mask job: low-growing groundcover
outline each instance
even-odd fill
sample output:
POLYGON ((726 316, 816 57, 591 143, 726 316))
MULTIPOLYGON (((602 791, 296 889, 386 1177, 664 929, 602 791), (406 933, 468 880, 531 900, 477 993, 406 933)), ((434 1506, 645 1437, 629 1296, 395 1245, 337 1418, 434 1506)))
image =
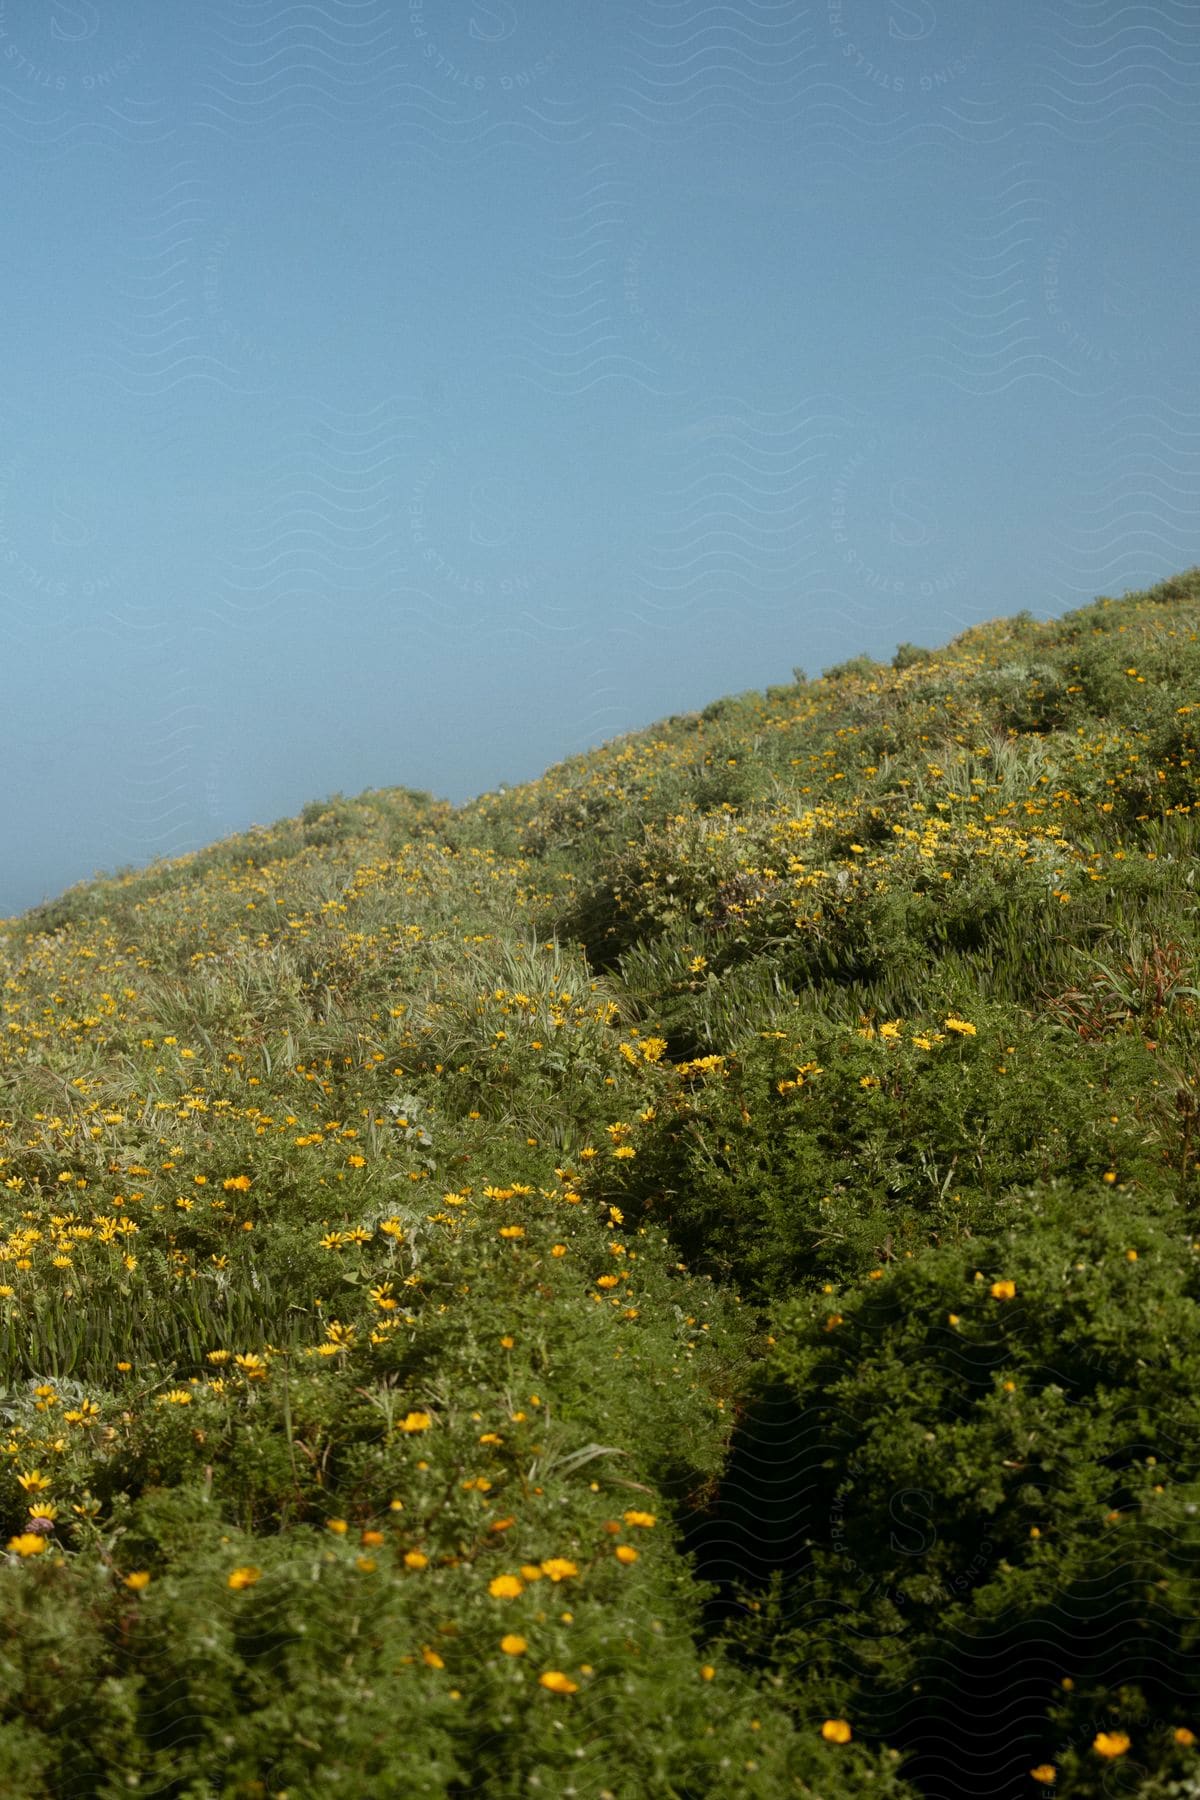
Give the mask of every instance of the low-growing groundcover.
POLYGON ((460 809, 403 788, 337 798, 177 861, 99 879, 0 927, 0 1588, 0 1792, 49 1797, 577 1796, 685 1800, 727 1796, 1192 1795, 1200 1790, 1200 943, 1196 891, 1200 572, 1042 624, 1027 614, 973 629, 940 652, 907 647, 674 718, 460 809))

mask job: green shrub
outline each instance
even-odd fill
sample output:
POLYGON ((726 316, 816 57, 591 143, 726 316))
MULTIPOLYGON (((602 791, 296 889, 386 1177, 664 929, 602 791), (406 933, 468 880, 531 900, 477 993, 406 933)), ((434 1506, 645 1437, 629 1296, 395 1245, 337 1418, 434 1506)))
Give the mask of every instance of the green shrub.
POLYGON ((891 667, 897 671, 902 671, 929 660, 935 654, 930 650, 909 642, 899 644, 893 657, 891 667))
POLYGON ((855 678, 868 680, 882 673, 884 666, 880 664, 865 651, 840 663, 828 667, 823 671, 822 679, 828 682, 838 682, 855 678))
POLYGON ((922 1252, 942 1241, 962 1241, 994 1225, 1013 1186, 1052 1176, 1090 1176, 1097 1185, 1110 1169, 1153 1190, 1160 1179, 1161 1152, 1147 1144, 1134 1099, 1150 1058, 1140 1040, 1123 1039, 1092 1048, 1054 1025, 1034 1025, 1014 1008, 975 1005, 972 1035, 958 1034, 940 1019, 896 1021, 895 1039, 881 1038, 873 1026, 843 1027, 804 1019, 802 1026, 740 1042, 737 1053, 686 1079, 678 1097, 638 1136, 635 1160, 597 1173, 598 1192, 665 1225, 690 1262, 765 1299, 796 1284, 857 1277, 889 1253, 922 1252))
POLYGON ((1030 1187, 1006 1201, 1003 1218, 970 1240, 881 1264, 877 1278, 794 1300, 775 1309, 770 1379, 786 1383, 796 1407, 794 1529, 809 1551, 786 1599, 787 1622, 771 1654, 810 1681, 816 1668, 842 1684, 846 1717, 918 1754, 913 1773, 928 1772, 957 1738, 961 1781, 972 1754, 997 1782, 1018 1784, 1028 1766, 1062 1762, 1071 1796, 1161 1790, 1111 1783, 1091 1743, 1097 1731, 1128 1731, 1138 1764, 1161 1780, 1194 1766, 1165 1726, 1189 1726, 1200 1703, 1198 1554, 1200 1550, 1200 1245, 1123 1193, 1063 1183, 1030 1187))

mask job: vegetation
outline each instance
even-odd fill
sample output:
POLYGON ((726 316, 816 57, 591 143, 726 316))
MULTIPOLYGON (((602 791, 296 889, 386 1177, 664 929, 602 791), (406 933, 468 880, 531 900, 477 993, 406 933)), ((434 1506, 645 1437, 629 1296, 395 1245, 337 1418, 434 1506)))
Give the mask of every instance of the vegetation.
POLYGON ((1197 903, 1200 569, 1041 624, 1028 614, 971 629, 942 651, 915 647, 710 704, 458 809, 404 788, 334 799, 181 860, 101 878, 0 927, 0 1585, 0 1788, 29 1800, 583 1795, 595 1800, 973 1795, 1182 1796, 1200 1793, 1200 941, 1197 903))

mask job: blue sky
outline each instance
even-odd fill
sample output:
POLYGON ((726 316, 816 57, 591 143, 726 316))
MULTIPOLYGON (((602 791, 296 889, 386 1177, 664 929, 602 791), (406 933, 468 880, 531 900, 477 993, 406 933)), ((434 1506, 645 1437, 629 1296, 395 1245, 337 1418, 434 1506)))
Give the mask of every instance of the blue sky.
POLYGON ((1183 0, 1147 6, 1104 0, 820 0, 642 0, 585 7, 580 0, 199 0, 193 5, 0 3, 0 134, 7 236, 0 412, 0 603, 6 767, 0 806, 0 916, 98 871, 175 855, 337 791, 412 784, 459 802, 673 712, 906 639, 938 644, 974 622, 1027 607, 1043 618, 1200 561, 1200 415, 1196 347, 1200 14, 1183 0))

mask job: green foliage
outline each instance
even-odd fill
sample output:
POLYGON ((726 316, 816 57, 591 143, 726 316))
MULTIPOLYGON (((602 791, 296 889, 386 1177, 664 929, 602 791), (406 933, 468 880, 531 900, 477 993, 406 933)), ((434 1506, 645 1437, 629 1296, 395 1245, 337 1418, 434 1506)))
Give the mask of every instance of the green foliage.
POLYGON ((786 1622, 768 1653, 783 1667, 824 1668, 844 1686, 846 1711, 928 1759, 1004 1670, 1021 1672, 1032 1691, 1006 1745, 1001 1719, 979 1729, 977 1752, 1014 1766, 1054 1763, 1070 1745, 1068 1792, 1090 1796, 1113 1791, 1091 1746, 1096 1732, 1126 1730, 1137 1743, 1137 1762, 1163 1779, 1193 1766, 1165 1726, 1187 1726, 1200 1702, 1200 1660, 1195 1631, 1194 1561, 1200 1546, 1200 1249, 1173 1217, 1163 1222, 1124 1191, 1054 1182, 1013 1193, 993 1227, 961 1243, 886 1262, 877 1276, 776 1308, 770 1376, 787 1384, 796 1405, 794 1449, 807 1478, 797 1483, 795 1524, 810 1550, 787 1595, 786 1622), (919 1715, 902 1696, 920 1692, 919 1715))
POLYGON ((936 652, 910 645, 675 716, 461 808, 408 788, 335 796, 193 855, 100 877, 0 928, 0 1543, 0 1789, 24 1796, 525 1795, 533 1792, 682 1800, 1034 1791, 1157 1799, 1193 1792, 1200 1727, 1197 1204, 1200 1200, 1199 569, 1152 589, 1041 622, 1029 612, 975 626, 936 652))
POLYGON ((882 668, 868 653, 863 652, 840 663, 827 667, 823 672, 823 679, 828 682, 836 682, 854 678, 869 679, 880 672, 882 668))
POLYGON ((1139 1041, 1122 1037, 1097 1054, 1054 1024, 1033 1025, 1014 1007, 975 1005, 972 1035, 961 1035, 937 1019, 888 1023, 896 1037, 882 1037, 867 1022, 854 1028, 805 1020, 806 1029, 763 1033, 693 1078, 686 1092, 638 1138, 638 1157, 604 1180, 603 1194, 662 1223, 694 1264, 769 1299, 794 1285, 851 1277, 885 1256, 967 1239, 994 1224, 1013 1185, 1047 1177, 1100 1177, 1116 1166, 1129 1181, 1156 1183, 1162 1152, 1146 1140, 1148 1119, 1137 1098, 1153 1061, 1139 1041))
POLYGON ((929 660, 934 653, 928 649, 909 642, 899 644, 892 660, 892 670, 902 671, 929 660))

